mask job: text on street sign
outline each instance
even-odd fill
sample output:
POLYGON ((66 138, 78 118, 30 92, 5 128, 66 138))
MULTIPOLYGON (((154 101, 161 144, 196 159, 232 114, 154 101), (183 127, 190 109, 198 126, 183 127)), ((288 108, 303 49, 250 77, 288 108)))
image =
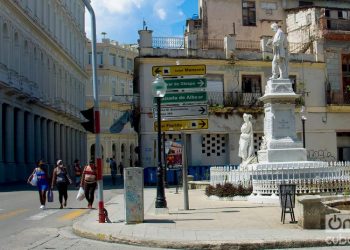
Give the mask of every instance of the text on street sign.
MULTIPOLYGON (((175 120, 161 121, 161 131, 174 131, 187 130, 191 130, 208 129, 208 119, 192 119, 190 120, 175 120)), ((157 122, 154 122, 154 130, 157 131, 157 122)))
MULTIPOLYGON (((208 106, 206 105, 185 105, 183 106, 162 106, 161 109, 161 118, 184 117, 193 116, 207 116, 208 114, 208 106)), ((157 112, 156 108, 153 108, 153 112, 155 120, 157 117, 157 112)))
POLYGON ((164 104, 171 104, 190 103, 206 103, 207 101, 207 92, 203 91, 198 91, 200 92, 190 92, 170 93, 172 92, 166 93, 166 95, 161 99, 161 103, 164 104))
POLYGON ((152 69, 152 74, 154 77, 157 73, 163 76, 175 76, 194 75, 205 75, 206 73, 206 65, 171 65, 169 66, 153 66, 152 69))
POLYGON ((207 86, 207 82, 206 78, 183 78, 181 79, 165 79, 165 81, 167 85, 167 90, 172 90, 185 89, 206 88, 207 86))

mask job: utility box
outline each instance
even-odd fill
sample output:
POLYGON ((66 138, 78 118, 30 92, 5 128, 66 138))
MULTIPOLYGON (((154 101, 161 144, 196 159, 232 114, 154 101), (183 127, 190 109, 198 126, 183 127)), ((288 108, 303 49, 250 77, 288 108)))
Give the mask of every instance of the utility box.
POLYGON ((124 191, 125 213, 125 224, 131 224, 142 223, 144 220, 144 202, 143 191, 144 187, 143 178, 144 178, 143 173, 144 169, 139 167, 124 168, 124 191))

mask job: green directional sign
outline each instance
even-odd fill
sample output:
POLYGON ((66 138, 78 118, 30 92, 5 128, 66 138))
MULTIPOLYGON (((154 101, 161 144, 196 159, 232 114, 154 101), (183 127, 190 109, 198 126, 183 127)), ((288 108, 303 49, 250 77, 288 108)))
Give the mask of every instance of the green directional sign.
POLYGON ((167 90, 190 89, 207 88, 207 82, 206 78, 185 78, 183 79, 165 79, 165 81, 167 84, 167 90))
POLYGON ((171 93, 166 93, 166 95, 161 99, 161 103, 164 104, 172 104, 191 103, 206 103, 207 101, 207 92, 203 91, 200 91, 196 92, 191 92, 171 93))

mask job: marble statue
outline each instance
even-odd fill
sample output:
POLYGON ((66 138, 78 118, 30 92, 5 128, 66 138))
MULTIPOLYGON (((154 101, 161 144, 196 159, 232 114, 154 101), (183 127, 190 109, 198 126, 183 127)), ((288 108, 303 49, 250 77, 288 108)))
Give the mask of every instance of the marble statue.
POLYGON ((273 51, 272 72, 272 77, 269 79, 288 79, 288 60, 287 56, 288 50, 288 44, 286 36, 282 30, 278 25, 277 23, 272 23, 271 28, 275 33, 273 39, 269 39, 266 45, 270 47, 272 47, 273 51))
POLYGON ((239 142, 239 151, 238 156, 242 158, 242 162, 246 161, 250 158, 254 156, 253 134, 253 129, 251 121, 252 116, 249 114, 244 113, 243 116, 244 123, 241 127, 241 134, 239 142))

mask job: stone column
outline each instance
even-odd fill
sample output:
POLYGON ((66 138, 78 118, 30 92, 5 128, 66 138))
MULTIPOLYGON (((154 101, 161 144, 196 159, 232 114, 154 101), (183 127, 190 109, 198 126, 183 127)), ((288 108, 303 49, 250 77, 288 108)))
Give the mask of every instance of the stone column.
POLYGON ((41 131, 41 117, 37 116, 35 116, 35 162, 41 159, 42 158, 42 154, 41 149, 42 151, 41 136, 42 136, 41 131))
POLYGON ((0 102, 0 183, 4 183, 5 181, 5 167, 3 161, 3 130, 4 128, 2 127, 3 121, 3 104, 4 103, 0 102))
POLYGON ((24 180, 25 178, 25 174, 26 174, 24 162, 25 162, 24 156, 27 145, 25 145, 24 134, 24 113, 22 110, 16 109, 15 116, 16 114, 15 118, 16 128, 15 126, 16 132, 15 130, 16 136, 16 142, 15 146, 16 156, 15 162, 17 163, 16 166, 16 170, 17 180, 24 180))
POLYGON ((59 123, 55 123, 54 127, 55 129, 55 147, 54 160, 56 160, 60 159, 61 155, 61 149, 60 132, 61 132, 60 129, 60 125, 59 123))
POLYGON ((140 55, 151 55, 153 54, 152 39, 153 41, 152 34, 153 30, 139 30, 138 32, 140 37, 139 41, 140 55))
POLYGON ((74 161, 77 157, 77 133, 75 129, 73 127, 72 129, 72 151, 71 160, 70 164, 72 165, 74 161))
POLYGON ((62 124, 60 127, 60 137, 61 151, 60 149, 61 153, 61 154, 59 158, 63 160, 66 164, 67 161, 66 152, 67 152, 66 143, 66 129, 65 125, 62 124))
POLYGON ((224 47, 226 59, 228 59, 232 58, 233 54, 236 49, 236 35, 234 34, 229 34, 224 37, 224 47))
POLYGON ((6 105, 5 114, 5 120, 6 118, 5 125, 5 156, 6 165, 5 170, 5 181, 15 181, 16 179, 14 152, 15 148, 14 147, 14 109, 11 105, 6 105))
POLYGON ((35 117, 33 113, 26 113, 26 129, 27 141, 27 153, 26 151, 27 157, 26 161, 27 165, 27 176, 32 171, 35 166, 35 160, 36 162, 35 153, 35 139, 36 141, 35 134, 35 117))
POLYGON ((67 166, 71 165, 72 159, 71 160, 72 152, 72 131, 71 133, 72 129, 69 127, 67 127, 66 130, 66 139, 67 155, 66 164, 67 166))
POLYGON ((42 157, 45 162, 48 162, 48 148, 47 139, 48 141, 47 132, 47 119, 43 119, 41 120, 42 128, 41 126, 42 142, 42 157))
POLYGON ((54 122, 50 120, 48 122, 48 162, 53 165, 55 164, 55 148, 56 146, 55 141, 54 126, 54 122))

